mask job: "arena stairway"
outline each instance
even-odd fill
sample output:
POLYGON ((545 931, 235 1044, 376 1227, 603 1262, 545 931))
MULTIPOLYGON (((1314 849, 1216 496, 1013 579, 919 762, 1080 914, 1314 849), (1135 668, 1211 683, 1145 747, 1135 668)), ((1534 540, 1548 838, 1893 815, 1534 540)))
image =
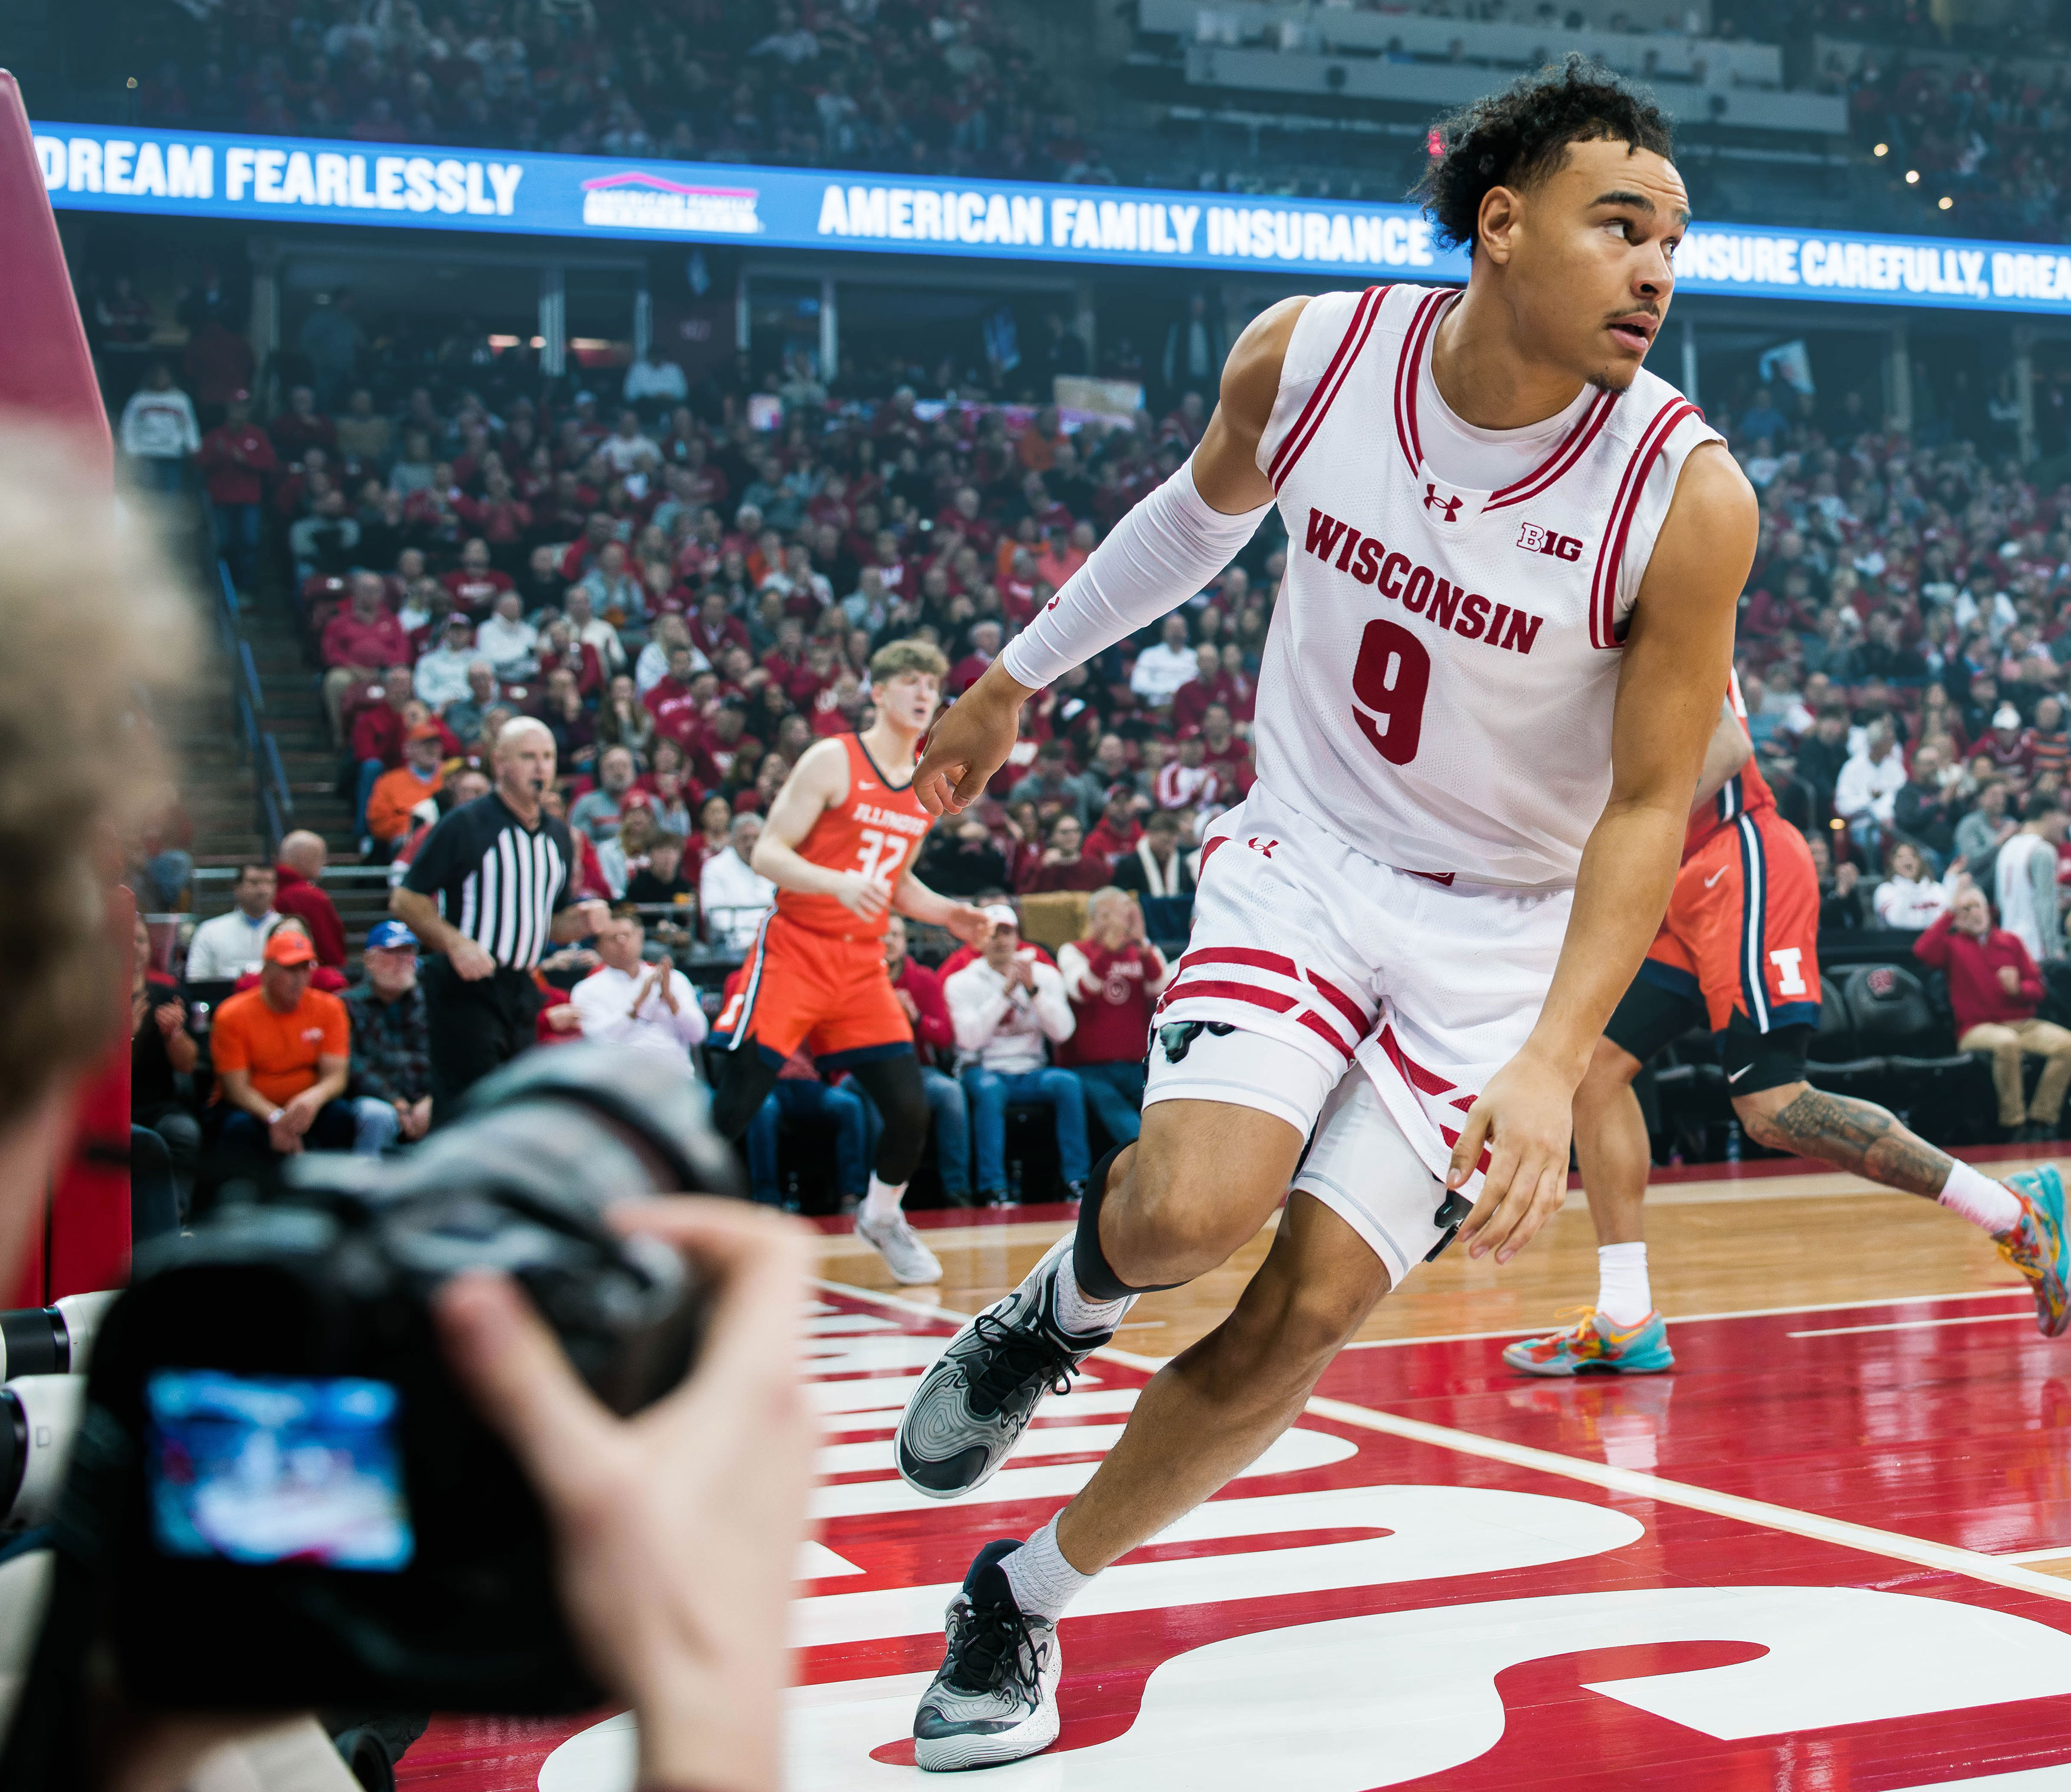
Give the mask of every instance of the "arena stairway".
MULTIPOLYGON (((338 792, 339 757, 324 715, 318 678, 286 597, 268 593, 242 602, 238 621, 239 638, 249 648, 263 704, 258 723, 278 748, 290 805, 281 826, 310 829, 323 836, 330 849, 330 867, 322 882, 345 922, 350 951, 356 957, 367 929, 387 914, 387 885, 379 867, 361 865, 349 802, 338 792)), ((196 830, 194 911, 201 917, 224 911, 237 865, 266 854, 258 786, 249 755, 237 732, 232 671, 222 656, 219 636, 211 631, 209 670, 172 732, 187 806, 196 830)))

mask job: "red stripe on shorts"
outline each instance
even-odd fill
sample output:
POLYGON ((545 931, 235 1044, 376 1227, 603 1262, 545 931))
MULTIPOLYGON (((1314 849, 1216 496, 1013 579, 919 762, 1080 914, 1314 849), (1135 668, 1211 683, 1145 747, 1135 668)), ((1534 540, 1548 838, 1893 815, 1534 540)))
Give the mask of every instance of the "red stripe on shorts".
POLYGON ((1295 1007, 1298 999, 1243 983, 1222 981, 1203 980, 1177 985, 1167 990, 1158 1007, 1160 1013, 1174 1003, 1193 998, 1228 999, 1247 1003, 1282 1014, 1295 1007))
POLYGON ((1327 1040, 1349 1062, 1354 1061, 1354 1050, 1346 1045, 1335 1030, 1312 1011, 1306 1009, 1298 1018, 1300 1023, 1327 1040))
POLYGON ((1371 1018, 1353 999, 1312 970, 1306 972, 1306 979, 1351 1023, 1356 1036, 1363 1036, 1371 1026, 1371 1018))
POLYGON ((1423 1093, 1434 1096, 1443 1095, 1456 1086, 1408 1057, 1403 1051, 1390 1026, 1383 1026, 1380 1035, 1380 1044, 1406 1082, 1423 1093))
POLYGON ((1209 948, 1184 953, 1176 969, 1182 974, 1195 966, 1205 964, 1231 964, 1264 970, 1294 980, 1298 978, 1298 966, 1290 958, 1258 949, 1234 948, 1209 948))

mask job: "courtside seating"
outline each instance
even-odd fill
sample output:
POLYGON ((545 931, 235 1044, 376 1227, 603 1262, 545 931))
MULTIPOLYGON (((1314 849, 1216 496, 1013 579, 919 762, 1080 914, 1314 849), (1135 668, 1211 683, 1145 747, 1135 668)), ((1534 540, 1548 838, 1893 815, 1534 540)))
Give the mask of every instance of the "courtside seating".
MULTIPOLYGON (((1888 1060, 1876 1051, 1856 1024, 1855 1014, 1846 997, 1845 982, 1823 975, 1820 1024, 1808 1048, 1807 1079, 1815 1087, 1832 1093, 1889 1105, 1892 1097, 1888 1060)), ((1850 973, 1844 969, 1840 974, 1844 980, 1850 973)))
POLYGON ((1881 1053, 1887 1071, 1877 1088, 1849 1091, 1902 1109, 1916 1130, 1931 1139, 1974 1142, 1989 1128, 1995 1111, 1987 1059, 1956 1050, 1950 1025, 1937 1011, 1921 978, 1902 966, 1859 964, 1842 972, 1842 990, 1861 1049, 1881 1053))

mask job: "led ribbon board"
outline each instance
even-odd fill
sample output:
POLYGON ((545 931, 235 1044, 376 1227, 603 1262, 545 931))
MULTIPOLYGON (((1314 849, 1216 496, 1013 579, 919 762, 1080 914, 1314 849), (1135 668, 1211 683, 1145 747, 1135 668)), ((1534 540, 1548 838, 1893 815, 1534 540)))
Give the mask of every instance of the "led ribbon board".
MULTIPOLYGON (((1035 261, 1300 273, 1337 284, 1372 278, 1460 282, 1467 258, 1435 242, 1429 221, 1416 207, 1082 186, 885 177, 846 170, 779 169, 112 127, 42 123, 33 129, 44 182, 54 207, 106 211, 515 233, 553 238, 755 243, 773 248, 904 252, 1035 261)), ((1679 287, 1694 293, 2071 314, 2071 252, 2044 245, 1707 224, 1693 229, 1676 254, 1679 287)))

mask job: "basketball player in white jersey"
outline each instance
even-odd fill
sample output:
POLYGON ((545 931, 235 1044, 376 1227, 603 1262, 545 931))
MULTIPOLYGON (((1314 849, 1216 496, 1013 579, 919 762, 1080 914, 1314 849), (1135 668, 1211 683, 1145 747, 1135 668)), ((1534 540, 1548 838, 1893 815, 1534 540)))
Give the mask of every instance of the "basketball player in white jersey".
POLYGON ((1297 1416, 1318 1376, 1379 1298, 1458 1232, 1472 1254, 1508 1261, 1564 1199, 1573 1093, 1663 915, 1729 660, 1735 607, 1757 539, 1756 499, 1714 430, 1642 362, 1666 312, 1689 207, 1663 116, 1643 94, 1574 57, 1449 120, 1426 195, 1442 231, 1471 247, 1465 293, 1405 286, 1284 301, 1257 318, 1231 353, 1216 415, 1191 461, 1130 515, 938 725, 916 777, 924 804, 954 810, 975 798, 1008 753, 1029 695, 1186 600, 1225 567, 1275 501, 1289 530, 1288 565, 1257 687, 1257 785, 1204 843, 1192 939, 1158 1012, 1140 1140, 1095 1169, 1077 1224, 1017 1290, 964 1329, 914 1392, 896 1438, 900 1473, 922 1493, 953 1499, 997 1470, 1047 1389, 1062 1384, 1142 1292, 1179 1285, 1219 1265, 1287 1200, 1270 1252, 1227 1320, 1155 1377, 1086 1489, 1030 1540, 987 1544, 949 1609, 946 1660, 916 1715, 917 1761, 925 1769, 975 1767, 1036 1753, 1057 1735, 1058 1618, 1088 1579, 1176 1520, 1256 1459, 1297 1416))

